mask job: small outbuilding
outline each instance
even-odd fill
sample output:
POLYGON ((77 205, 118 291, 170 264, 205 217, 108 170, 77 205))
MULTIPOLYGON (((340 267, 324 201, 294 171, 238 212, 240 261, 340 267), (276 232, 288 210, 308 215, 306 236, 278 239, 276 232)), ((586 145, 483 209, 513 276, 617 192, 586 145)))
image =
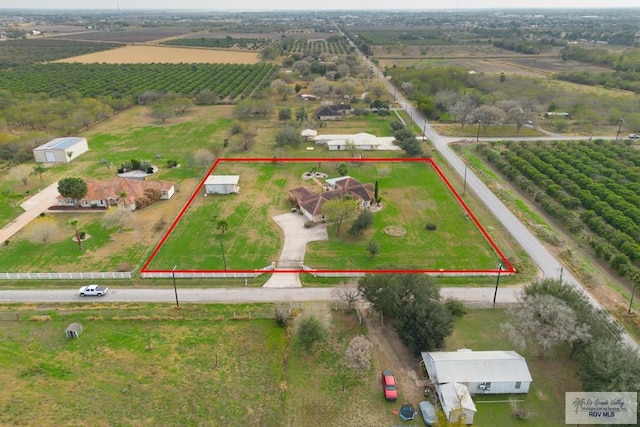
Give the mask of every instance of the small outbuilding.
POLYGON ((444 412, 449 422, 458 424, 461 422, 469 425, 473 424, 475 415, 477 410, 468 390, 464 384, 456 383, 448 383, 439 385, 436 389, 437 394, 444 412))
POLYGON ((471 394, 509 394, 528 393, 532 379, 531 375, 524 357, 513 351, 474 351, 467 349, 463 349, 452 352, 422 352, 422 359, 429 378, 433 384, 458 383, 464 384, 471 394))
POLYGON ((77 339, 80 334, 82 333, 83 329, 81 324, 76 322, 75 322, 73 323, 72 323, 66 328, 65 333, 68 339, 77 339))
POLYGON ((317 135, 317 131, 312 129, 305 129, 301 131, 301 135, 304 139, 306 141, 314 141, 314 140, 317 135))
POLYGON ((240 176, 238 175, 209 175, 205 181, 205 194, 236 194, 240 192, 239 180, 240 176))
POLYGON ((33 152, 35 161, 39 163, 50 163, 54 164, 61 163, 68 163, 88 150, 88 143, 86 138, 74 137, 66 137, 62 138, 56 138, 34 149, 33 152))

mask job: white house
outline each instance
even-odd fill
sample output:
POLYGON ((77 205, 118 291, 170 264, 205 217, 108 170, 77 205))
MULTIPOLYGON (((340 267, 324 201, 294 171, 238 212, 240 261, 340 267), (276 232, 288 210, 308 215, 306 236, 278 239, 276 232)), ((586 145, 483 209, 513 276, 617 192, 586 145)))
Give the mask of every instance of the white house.
POLYGON ((461 421, 468 425, 473 424, 475 414, 477 411, 474 403, 466 386, 459 383, 448 383, 439 385, 435 390, 439 398, 443 410, 449 422, 454 423, 458 423, 461 421))
POLYGON ((209 175, 205 181, 205 194, 237 194, 240 190, 239 181, 240 175, 209 175))
POLYGON ((314 141, 314 140, 317 135, 317 131, 312 129, 305 129, 301 131, 301 135, 304 139, 306 141, 314 141))
POLYGON ((341 150, 347 150, 351 148, 355 148, 361 150, 401 150, 401 148, 393 144, 395 137, 380 137, 364 132, 354 134, 344 134, 322 135, 317 135, 314 139, 316 145, 326 145, 330 151, 341 150))
POLYGON ((34 149, 33 152, 35 161, 41 163, 68 163, 80 155, 88 151, 88 144, 86 138, 74 137, 66 137, 62 138, 56 138, 34 149))
POLYGON ((474 351, 463 349, 452 352, 423 352, 422 357, 425 368, 430 379, 434 384, 457 383, 465 384, 471 394, 505 394, 528 393, 532 378, 524 357, 513 351, 474 351))

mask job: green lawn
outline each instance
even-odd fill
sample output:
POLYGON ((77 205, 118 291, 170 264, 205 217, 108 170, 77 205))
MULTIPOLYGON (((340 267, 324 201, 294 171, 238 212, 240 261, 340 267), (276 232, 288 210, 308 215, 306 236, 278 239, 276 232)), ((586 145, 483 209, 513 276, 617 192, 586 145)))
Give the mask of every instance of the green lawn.
MULTIPOLYGON (((365 183, 378 181, 384 208, 375 214, 375 227, 359 238, 350 238, 346 231, 350 224, 344 224, 342 234, 336 238, 334 226, 329 227, 330 241, 310 243, 305 260, 306 265, 317 268, 358 270, 387 268, 391 265, 403 268, 413 267, 424 269, 494 269, 498 257, 472 221, 464 215, 461 207, 430 165, 422 163, 373 163, 348 164, 348 174, 365 183), (393 225, 400 225, 408 231, 404 238, 385 235, 384 228, 393 225), (372 258, 365 249, 371 238, 380 243, 380 256, 372 258), (426 231, 425 222, 437 224, 437 231, 426 231)), ((289 212, 288 190, 303 185, 319 187, 311 181, 302 181, 302 174, 313 167, 318 168, 317 163, 287 162, 276 164, 269 162, 257 163, 223 162, 215 169, 214 174, 240 174, 241 192, 237 195, 197 196, 148 267, 152 270, 170 269, 177 264, 183 269, 208 270, 223 270, 225 261, 228 270, 260 269, 276 260, 283 243, 280 229, 270 217, 289 212), (218 219, 225 219, 230 225, 224 235, 214 227, 218 219)), ((337 163, 322 161, 319 170, 335 178, 337 163)))
POLYGON ((450 269, 457 270, 494 269, 499 258, 478 230, 473 221, 463 214, 463 209, 435 171, 430 165, 422 163, 364 164, 348 173, 363 182, 378 182, 384 209, 374 214, 374 227, 362 236, 353 239, 347 232, 349 224, 344 225, 338 237, 334 226, 329 227, 330 242, 312 242, 308 247, 305 264, 312 267, 332 269, 361 269, 368 270, 388 268, 393 265, 402 268, 414 267, 427 270, 450 269), (390 236, 383 230, 388 226, 401 225, 408 233, 402 237, 390 236), (366 248, 370 240, 375 240, 380 246, 380 253, 373 259, 366 248), (436 224, 437 230, 429 231, 424 228, 426 223, 436 224), (380 168, 389 168, 389 174, 384 176, 380 174, 380 168))

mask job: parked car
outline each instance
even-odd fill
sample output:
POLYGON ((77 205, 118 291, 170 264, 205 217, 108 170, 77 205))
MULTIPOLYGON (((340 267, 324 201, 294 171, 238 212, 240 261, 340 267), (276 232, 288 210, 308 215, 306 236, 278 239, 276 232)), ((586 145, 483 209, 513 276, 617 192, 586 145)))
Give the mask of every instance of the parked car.
POLYGON ((393 401, 397 400, 398 396, 398 391, 395 378, 393 372, 389 370, 382 370, 382 383, 383 393, 386 400, 393 401))
POLYGON ((95 284, 84 286, 79 289, 79 293, 81 297, 88 296, 105 296, 108 291, 108 287, 95 284))
POLYGON ((431 402, 427 401, 421 401, 419 404, 419 408, 423 418, 427 426, 431 426, 437 423, 437 415, 436 410, 434 406, 431 402))
POLYGON ((630 139, 640 139, 640 135, 636 134, 631 134, 627 137, 630 139))

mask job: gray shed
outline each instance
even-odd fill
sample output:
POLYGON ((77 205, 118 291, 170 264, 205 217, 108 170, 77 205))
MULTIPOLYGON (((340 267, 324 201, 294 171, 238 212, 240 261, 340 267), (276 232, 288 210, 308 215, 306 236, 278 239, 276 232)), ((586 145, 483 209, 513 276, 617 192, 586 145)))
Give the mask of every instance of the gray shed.
POLYGON ((81 324, 76 322, 74 322, 69 325, 66 329, 65 333, 67 337, 67 338, 71 339, 78 338, 78 336, 82 333, 83 329, 81 324))

